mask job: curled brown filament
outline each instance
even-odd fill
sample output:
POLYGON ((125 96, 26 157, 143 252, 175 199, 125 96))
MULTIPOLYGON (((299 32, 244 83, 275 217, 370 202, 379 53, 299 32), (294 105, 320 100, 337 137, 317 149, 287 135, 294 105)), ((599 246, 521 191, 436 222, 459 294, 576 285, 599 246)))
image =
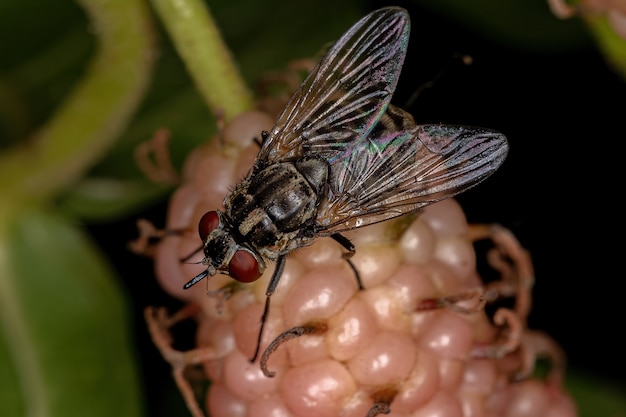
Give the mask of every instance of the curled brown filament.
POLYGON ((374 392, 371 396, 374 401, 373 406, 369 410, 366 417, 373 417, 377 416, 381 414, 388 414, 391 412, 390 405, 393 400, 397 394, 398 390, 396 386, 388 386, 380 389, 374 392))
MULTIPOLYGON (((136 223, 139 236, 134 240, 128 243, 127 248, 133 253, 150 258, 154 257, 155 246, 163 239, 169 236, 180 236, 190 230, 186 229, 159 229, 151 222, 145 219, 138 219, 136 223)), ((192 253, 188 258, 190 258, 198 252, 202 247, 192 253)), ((185 261, 187 259, 183 259, 181 262, 185 261)))
POLYGON ((524 330, 524 326, 519 317, 514 311, 504 308, 499 308, 494 315, 494 323, 498 326, 507 326, 503 332, 506 338, 504 342, 496 344, 480 345, 473 348, 471 355, 475 358, 501 358, 505 356, 519 348, 524 330))
POLYGON ((156 184, 173 185, 180 183, 180 178, 171 161, 168 145, 171 136, 169 130, 165 129, 158 129, 149 140, 141 143, 134 149, 134 158, 136 163, 139 168, 147 178, 156 184))
POLYGON ((474 240, 488 239, 492 240, 496 247, 487 253, 487 260, 490 266, 500 274, 500 280, 490 283, 486 287, 490 302, 498 298, 507 297, 515 297, 515 310, 521 320, 525 323, 531 308, 532 300, 531 290, 534 284, 534 272, 529 252, 523 248, 511 231, 499 225, 475 225, 470 227, 470 237, 474 240))
POLYGON ((554 386, 561 386, 563 382, 566 365, 566 355, 560 346, 549 336, 545 332, 526 330, 522 336, 520 348, 521 352, 521 366, 519 371, 513 378, 518 380, 530 377, 533 371, 536 361, 541 358, 547 358, 550 362, 551 368, 546 378, 547 381, 554 386))
POLYGON ((367 414, 366 417, 375 417, 382 414, 388 414, 391 412, 389 403, 380 401, 382 402, 377 402, 369 409, 367 414))
POLYGON ((260 365, 263 373, 266 377, 270 378, 275 376, 275 372, 271 371, 267 368, 267 363, 271 354, 281 345, 292 339, 306 335, 321 334, 325 333, 328 329, 326 322, 315 322, 304 325, 291 328, 282 333, 273 340, 263 353, 260 360, 260 365))
POLYGON ((197 365, 205 361, 210 360, 217 359, 218 357, 214 349, 210 347, 200 347, 187 351, 181 351, 177 350, 172 347, 173 339, 169 329, 177 323, 181 321, 193 318, 199 313, 199 307, 194 304, 189 304, 170 317, 165 308, 161 308, 147 307, 144 311, 144 316, 147 323, 149 332, 153 342, 160 352, 162 356, 171 366, 174 379, 183 397, 185 402, 193 417, 204 417, 204 413, 200 407, 195 397, 193 388, 185 375, 185 370, 192 365, 197 365))
POLYGON ((461 314, 471 314, 482 310, 486 303, 486 298, 484 290, 481 288, 476 288, 455 295, 421 300, 416 308, 416 311, 423 311, 446 308, 461 314), (464 306, 469 302, 470 306, 464 306))

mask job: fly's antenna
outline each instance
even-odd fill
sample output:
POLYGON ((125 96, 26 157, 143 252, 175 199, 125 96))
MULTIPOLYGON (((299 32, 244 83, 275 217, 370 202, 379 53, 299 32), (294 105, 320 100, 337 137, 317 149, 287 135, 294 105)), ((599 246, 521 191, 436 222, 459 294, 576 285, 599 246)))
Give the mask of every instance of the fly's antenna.
POLYGON ((468 66, 473 63, 473 59, 470 55, 464 54, 458 52, 453 54, 451 58, 443 68, 429 81, 419 86, 402 107, 407 110, 423 92, 428 89, 434 86, 437 81, 442 78, 445 74, 449 72, 452 66, 455 62, 460 61, 463 65, 468 66))

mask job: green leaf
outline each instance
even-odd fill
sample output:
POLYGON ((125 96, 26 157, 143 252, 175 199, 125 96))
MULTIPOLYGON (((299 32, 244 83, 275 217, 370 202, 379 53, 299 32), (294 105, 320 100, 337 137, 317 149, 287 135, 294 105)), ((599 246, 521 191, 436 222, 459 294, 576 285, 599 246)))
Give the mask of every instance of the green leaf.
MULTIPOLYGON (((93 31, 97 34, 99 46, 87 68, 85 76, 79 79, 72 91, 54 111, 52 117, 31 137, 11 147, 0 153, 0 186, 11 200, 30 201, 42 201, 55 196, 78 180, 95 162, 101 158, 126 127, 144 95, 149 83, 154 55, 148 10, 141 1, 80 0, 81 5, 90 17, 93 31)), ((40 73, 46 68, 38 68, 40 73)))
MULTIPOLYGON (((567 373, 566 387, 576 401, 579 409, 579 417, 598 417, 602 416, 621 417, 626 417, 626 384, 622 381, 613 381, 606 379, 575 369, 569 369, 567 373)), ((616 358, 617 362, 621 359, 616 358)))
POLYGON ((75 186, 73 191, 60 201, 59 209, 65 213, 69 213, 89 222, 98 222, 104 219, 123 218, 129 213, 138 212, 145 207, 146 203, 164 198, 171 192, 172 187, 158 186, 147 180, 118 180, 111 178, 88 177, 75 186))
MULTIPOLYGON (((186 68, 190 64, 184 63, 166 33, 162 32, 159 37, 159 55, 152 85, 141 108, 116 145, 91 172, 90 177, 85 178, 62 199, 61 206, 64 211, 88 220, 102 220, 116 218, 153 204, 165 195, 154 191, 155 186, 148 183, 133 157, 133 151, 140 142, 149 140, 157 129, 166 128, 171 132, 170 150, 174 166, 179 170, 185 158, 193 148, 204 142, 216 132, 215 117, 205 103, 212 101, 202 98, 186 68), (120 191, 109 196, 88 191, 93 184, 91 177, 95 177, 97 184, 117 184, 110 189, 120 191), (138 191, 130 193, 121 192, 130 189, 138 191)), ((360 8, 357 1, 344 2, 338 5, 330 0, 323 0, 317 3, 299 4, 294 19, 294 5, 285 0, 272 0, 261 3, 241 1, 230 4, 215 2, 209 3, 216 24, 223 33, 227 45, 231 48, 245 80, 251 85, 267 70, 284 70, 290 60, 315 56, 325 44, 337 38, 345 29, 362 15, 364 8, 360 8)), ((204 71, 202 62, 195 62, 192 66, 197 74, 204 74, 204 83, 216 83, 215 77, 208 69, 204 71)), ((217 84, 225 82, 218 77, 217 84)), ((229 105, 237 108, 243 104, 229 105)), ((237 91, 236 85, 230 89, 237 91)))
POLYGON ((233 60, 230 51, 223 41, 220 31, 205 3, 200 0, 152 0, 151 3, 167 30, 194 81, 196 86, 201 93, 208 107, 214 110, 220 110, 226 120, 230 120, 238 114, 253 107, 252 95, 239 75, 238 69, 233 60))
POLYGON ((39 210, 21 210, 7 232, 0 235, 0 314, 2 341, 0 364, 9 371, 0 373, 0 391, 3 397, 0 406, 0 415, 7 416, 19 415, 60 417, 87 416, 140 416, 142 411, 136 366, 133 359, 133 337, 129 326, 130 316, 125 306, 126 298, 114 275, 88 238, 64 218, 39 210))
POLYGON ((618 35, 613 27, 609 23, 606 15, 595 15, 591 13, 584 17, 589 29, 597 42, 598 48, 604 55, 608 65, 626 81, 626 40, 618 35))

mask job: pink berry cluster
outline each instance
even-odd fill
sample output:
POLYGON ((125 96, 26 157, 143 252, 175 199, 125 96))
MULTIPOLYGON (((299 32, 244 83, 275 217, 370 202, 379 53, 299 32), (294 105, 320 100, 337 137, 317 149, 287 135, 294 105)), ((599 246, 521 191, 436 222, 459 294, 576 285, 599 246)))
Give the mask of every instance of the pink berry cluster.
POLYGON ((185 291, 182 286, 203 269, 197 225, 204 212, 221 208, 222 199, 252 165, 259 147, 252 138, 271 128, 272 118, 260 112, 248 112, 233 120, 215 139, 193 151, 186 162, 180 185, 171 199, 165 230, 159 232, 143 221, 140 225, 144 238, 162 236, 152 253, 159 284, 171 295, 188 303, 186 307, 170 316, 163 308, 147 308, 146 317, 153 339, 167 361, 172 364, 174 376, 193 416, 234 417, 371 417, 384 414, 396 417, 575 417, 576 406, 561 385, 565 362, 559 347, 546 335, 526 328, 526 319, 530 309, 533 274, 530 257, 508 230, 494 225, 468 225, 461 207, 452 198, 428 207, 423 212, 348 232, 357 250, 352 260, 366 289, 360 291, 353 271, 342 257, 344 249, 332 239, 323 238, 291 255, 273 297, 258 359, 251 364, 257 340, 267 284, 273 268, 271 263, 259 281, 245 285, 219 274, 185 291), (197 321, 196 348, 186 352, 174 350, 170 327, 187 318, 197 321), (477 273, 474 242, 483 238, 494 242, 487 259, 500 278, 486 285, 477 273), (195 378, 187 372, 194 367, 212 384, 198 399, 193 386, 195 378), (552 366, 546 377, 532 375, 538 357, 548 357, 552 366), (483 307, 504 298, 513 299, 513 308, 498 308, 490 318, 483 307))

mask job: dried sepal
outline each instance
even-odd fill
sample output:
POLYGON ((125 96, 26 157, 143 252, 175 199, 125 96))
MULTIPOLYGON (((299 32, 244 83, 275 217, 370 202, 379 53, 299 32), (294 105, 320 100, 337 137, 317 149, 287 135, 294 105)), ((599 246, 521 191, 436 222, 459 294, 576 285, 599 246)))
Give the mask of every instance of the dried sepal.
POLYGON ((147 323, 149 332, 153 342, 160 352, 162 356, 172 367, 172 374, 176 384, 183 397, 184 401, 193 417, 204 417, 204 413, 199 405, 190 382, 185 373, 188 367, 198 365, 205 361, 216 359, 217 357, 214 349, 208 346, 200 347, 186 351, 180 351, 173 348, 173 340, 170 330, 172 326, 181 321, 189 319, 197 315, 199 312, 197 305, 189 304, 170 317, 165 308, 161 308, 147 307, 144 312, 145 319, 147 323))
POLYGON ((143 172, 146 177, 156 184, 171 185, 177 185, 180 181, 180 176, 172 164, 168 147, 171 135, 168 129, 158 129, 149 140, 143 142, 134 148, 134 158, 138 168, 143 172))

